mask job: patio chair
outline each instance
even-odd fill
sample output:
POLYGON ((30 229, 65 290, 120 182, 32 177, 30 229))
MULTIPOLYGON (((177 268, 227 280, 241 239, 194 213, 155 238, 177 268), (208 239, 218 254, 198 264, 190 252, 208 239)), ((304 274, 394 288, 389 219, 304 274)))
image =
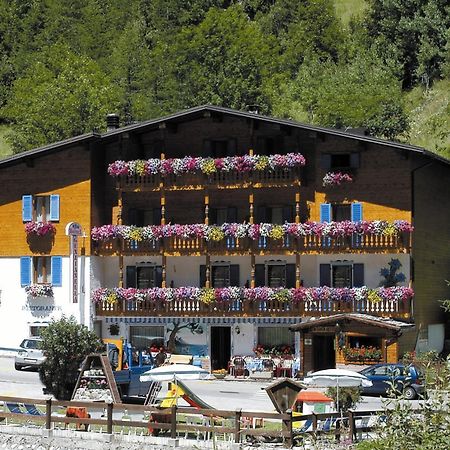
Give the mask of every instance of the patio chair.
POLYGON ((246 365, 243 357, 242 357, 237 356, 232 359, 232 364, 231 362, 230 368, 234 377, 243 376, 245 376, 246 365))
POLYGON ((36 405, 32 404, 24 404, 24 406, 28 414, 36 416, 42 416, 45 414, 43 413, 37 409, 36 405))
POLYGON ((23 410, 21 409, 19 404, 17 403, 8 403, 7 401, 6 406, 10 413, 19 414, 24 414, 23 410))

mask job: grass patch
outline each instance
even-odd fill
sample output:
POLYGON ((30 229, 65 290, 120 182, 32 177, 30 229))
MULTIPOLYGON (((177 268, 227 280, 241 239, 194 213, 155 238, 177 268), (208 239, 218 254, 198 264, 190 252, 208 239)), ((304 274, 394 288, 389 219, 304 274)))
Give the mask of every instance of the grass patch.
POLYGON ((450 80, 442 80, 435 83, 430 90, 426 90, 419 86, 408 92, 405 96, 405 106, 410 118, 410 124, 411 128, 409 134, 408 143, 420 146, 450 159, 450 80))
POLYGON ((0 125, 0 159, 3 159, 7 157, 12 155, 12 152, 10 144, 6 141, 6 134, 10 131, 10 127, 7 125, 0 125))
POLYGON ((342 22, 346 26, 349 22, 352 16, 361 17, 363 13, 367 8, 367 4, 366 0, 334 0, 336 15, 342 22))

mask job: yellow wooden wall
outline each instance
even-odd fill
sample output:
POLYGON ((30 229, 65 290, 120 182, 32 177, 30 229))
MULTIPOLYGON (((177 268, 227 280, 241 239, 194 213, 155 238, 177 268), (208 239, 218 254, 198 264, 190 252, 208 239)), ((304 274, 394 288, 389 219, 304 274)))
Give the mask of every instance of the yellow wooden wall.
MULTIPOLYGON (((61 255, 69 255, 69 240, 65 233, 65 228, 68 222, 79 222, 86 234, 90 235, 90 204, 91 192, 89 152, 82 147, 74 147, 59 152, 36 158, 28 163, 20 163, 7 167, 3 167, 0 171, 0 183, 2 190, 0 197, 0 235, 4 238, 0 250, 0 256, 24 256, 36 254, 61 255), (56 228, 56 233, 53 244, 47 247, 44 239, 35 238, 30 249, 22 217, 22 195, 46 195, 49 194, 60 194, 60 222, 53 222, 56 228), (43 242, 43 246, 39 247, 39 240, 43 242)), ((89 254, 89 246, 87 241, 85 251, 89 254)))

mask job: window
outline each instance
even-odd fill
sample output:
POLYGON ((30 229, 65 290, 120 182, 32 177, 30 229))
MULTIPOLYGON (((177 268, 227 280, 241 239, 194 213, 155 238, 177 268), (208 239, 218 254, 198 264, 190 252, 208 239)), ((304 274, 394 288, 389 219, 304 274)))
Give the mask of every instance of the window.
POLYGON ((56 193, 51 195, 39 195, 35 196, 29 195, 24 195, 22 198, 22 221, 27 222, 34 221, 38 222, 59 221, 60 219, 60 214, 59 210, 60 206, 60 196, 56 193))
POLYGON ((37 284, 42 284, 51 283, 52 279, 51 274, 51 257, 44 257, 41 256, 37 257, 33 257, 33 282, 37 284))
POLYGON ((29 330, 30 328, 30 336, 33 337, 40 337, 43 329, 48 325, 30 325, 29 330))
POLYGON ((232 206, 227 207, 209 207, 209 222, 212 226, 213 224, 217 225, 221 225, 225 223, 237 223, 237 208, 232 206))
POLYGON ((211 156, 214 158, 219 158, 228 156, 228 141, 226 140, 212 140, 211 143, 211 156))
MULTIPOLYGON (((212 264, 210 270, 210 286, 216 288, 232 286, 240 286, 240 268, 239 264, 231 264, 226 261, 219 261, 212 264)), ((200 287, 206 287, 206 265, 200 265, 199 283, 200 287)))
POLYGON ((161 221, 161 209, 159 206, 158 208, 148 209, 140 209, 130 208, 128 211, 128 225, 134 225, 140 227, 151 225, 160 225, 161 221))
POLYGON ((321 162, 320 164, 322 169, 336 171, 342 170, 346 171, 351 169, 355 169, 359 168, 360 164, 360 152, 353 152, 351 153, 338 153, 334 154, 324 153, 321 154, 321 162))
POLYGON ((287 345, 293 347, 294 343, 294 333, 290 332, 288 327, 258 327, 258 344, 265 346, 276 346, 287 345))
POLYGON ((45 284, 50 283, 56 287, 62 286, 62 256, 56 256, 51 257, 47 256, 41 256, 33 257, 28 256, 20 258, 20 278, 21 286, 24 287, 33 283, 38 284, 45 284))
POLYGON ((296 268, 295 264, 287 264, 282 261, 269 261, 264 264, 255 264, 255 287, 269 286, 274 288, 277 287, 296 288, 296 268))
POLYGON ((350 221, 351 219, 351 205, 349 204, 332 204, 332 221, 350 221))
POLYGON ((219 288, 226 287, 230 286, 230 265, 213 265, 211 268, 211 284, 213 288, 219 288))
POLYGON ((292 222, 293 218, 293 209, 292 205, 276 206, 267 206, 261 205, 257 207, 256 214, 256 223, 262 223, 283 224, 286 222, 292 222))
POLYGON ((139 350, 147 350, 153 345, 161 346, 164 345, 164 326, 130 326, 130 341, 135 348, 139 350))
POLYGON ((353 286, 352 279, 352 265, 332 265, 332 287, 337 288, 350 288, 353 286))
POLYGON ((227 138, 223 138, 213 139, 205 139, 203 147, 203 156, 209 156, 214 158, 218 158, 236 155, 237 145, 236 139, 232 138, 227 138))
POLYGON ((162 267, 151 264, 141 264, 134 266, 127 266, 126 273, 126 281, 127 287, 133 287, 139 289, 146 289, 156 287, 161 287, 162 281, 162 267))
POLYGON ((272 288, 285 287, 286 285, 286 264, 280 265, 275 265, 271 264, 267 266, 267 286, 272 288))
POLYGON ((363 220, 363 204, 356 202, 348 204, 340 203, 332 204, 328 203, 324 203, 320 205, 320 221, 322 222, 339 221, 350 220, 354 222, 363 220))
POLYGON ((331 169, 342 169, 349 168, 350 166, 350 154, 331 154, 331 169))
POLYGON ((320 264, 320 286, 326 286, 338 288, 345 288, 360 287, 364 285, 364 264, 360 263, 352 263, 354 262, 344 260, 342 261, 333 262, 330 264, 320 264))
POLYGON ((34 220, 37 222, 45 222, 50 221, 50 196, 35 196, 34 199, 34 220))
POLYGON ((381 338, 376 337, 364 336, 348 336, 349 347, 354 348, 359 348, 363 346, 366 347, 370 347, 381 348, 381 338))

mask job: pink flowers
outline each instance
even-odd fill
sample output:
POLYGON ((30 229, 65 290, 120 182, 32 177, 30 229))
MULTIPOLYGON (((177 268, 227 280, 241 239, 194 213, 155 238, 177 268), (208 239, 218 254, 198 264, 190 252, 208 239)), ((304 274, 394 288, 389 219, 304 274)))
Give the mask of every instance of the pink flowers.
POLYGON ((26 294, 30 297, 36 298, 39 297, 53 297, 53 292, 52 285, 50 284, 31 284, 33 285, 25 286, 25 290, 26 294))
POLYGON ((164 238, 177 237, 184 239, 196 238, 216 241, 220 241, 228 237, 239 239, 248 238, 252 240, 257 240, 261 237, 279 240, 286 236, 297 238, 308 236, 328 237, 334 239, 341 237, 349 237, 355 235, 364 235, 391 236, 403 232, 413 232, 413 227, 408 221, 398 220, 392 223, 385 221, 367 221, 353 222, 349 221, 335 222, 322 222, 288 223, 281 225, 266 223, 257 224, 237 223, 226 223, 219 226, 202 224, 181 224, 151 225, 143 227, 137 227, 133 225, 105 225, 93 228, 91 232, 92 241, 106 241, 117 238, 140 241, 157 241, 164 238))
POLYGON ((111 176, 134 175, 142 176, 159 174, 165 176, 172 174, 179 175, 187 173, 191 173, 200 172, 207 175, 220 171, 228 172, 233 170, 242 173, 262 170, 289 169, 304 166, 306 162, 304 156, 298 153, 289 153, 284 155, 276 154, 268 156, 262 155, 248 155, 220 158, 207 158, 187 156, 183 158, 174 158, 161 160, 157 159, 126 161, 119 160, 110 164, 108 168, 108 172, 111 176))
POLYGON ((352 177, 348 174, 347 173, 335 172, 329 172, 324 176, 323 181, 323 187, 338 186, 342 184, 342 183, 351 182, 353 181, 352 177))
POLYGON ((253 288, 247 288, 234 286, 222 288, 202 288, 189 287, 140 289, 132 288, 102 288, 94 290, 91 298, 94 303, 107 303, 112 304, 121 301, 134 301, 138 302, 151 301, 155 302, 186 301, 198 301, 204 303, 237 302, 244 301, 263 302, 271 300, 283 303, 298 302, 311 302, 324 301, 341 302, 368 301, 373 293, 383 301, 397 302, 408 301, 413 297, 414 293, 411 288, 401 286, 372 289, 365 286, 358 288, 332 288, 325 286, 320 287, 282 288, 259 287, 253 288))
POLYGON ((52 223, 36 222, 29 222, 25 224, 25 231, 27 235, 46 236, 50 235, 54 235, 56 232, 56 228, 52 223))

